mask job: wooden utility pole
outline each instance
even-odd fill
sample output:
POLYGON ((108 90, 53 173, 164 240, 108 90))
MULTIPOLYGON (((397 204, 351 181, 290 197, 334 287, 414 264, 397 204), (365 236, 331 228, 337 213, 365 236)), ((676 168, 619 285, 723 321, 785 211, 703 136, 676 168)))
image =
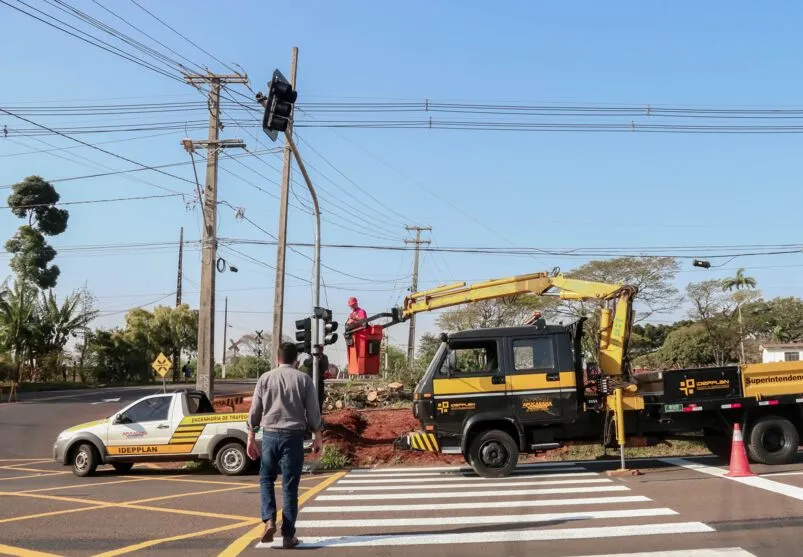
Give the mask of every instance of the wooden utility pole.
MULTIPOLYGON (((292 149, 289 142, 285 141, 283 160, 282 181, 279 214, 279 223, 277 245, 276 274, 274 291, 273 322, 271 345, 271 353, 274 366, 278 363, 279 346, 282 341, 283 309, 284 300, 287 221, 288 206, 291 178, 291 171, 292 149)), ((289 80, 294 90, 296 86, 298 48, 294 47, 292 51, 291 67, 289 80)), ((292 114, 287 130, 287 134, 292 134, 292 114)))
MULTIPOLYGON (((418 292, 419 259, 420 246, 431 244, 430 240, 421 240, 421 231, 431 231, 432 227, 406 226, 406 230, 411 231, 415 231, 416 235, 415 239, 404 239, 405 244, 415 244, 415 249, 411 293, 418 292)), ((407 356, 408 362, 412 362, 415 354, 415 315, 412 315, 409 320, 408 355, 407 356)))
MULTIPOLYGON (((180 229, 180 237, 178 255, 177 283, 176 298, 176 307, 180 306, 182 302, 183 268, 183 226, 180 229)), ((180 357, 181 355, 179 350, 174 350, 172 356, 173 378, 174 383, 178 382, 180 378, 180 357)))
POLYGON ((246 76, 236 74, 226 75, 208 73, 204 75, 192 74, 184 77, 192 85, 210 84, 208 104, 209 114, 209 132, 207 141, 183 140, 184 147, 191 153, 196 146, 202 146, 207 148, 206 171, 203 205, 203 228, 200 297, 198 331, 198 362, 196 380, 196 388, 205 392, 210 399, 214 396, 214 365, 215 283, 217 252, 217 186, 219 149, 227 147, 244 147, 242 140, 229 140, 219 141, 220 121, 220 94, 222 85, 229 83, 249 83, 246 76))
POLYGON ((227 338, 228 318, 227 320, 228 312, 228 299, 229 298, 225 297, 224 306, 224 317, 223 340, 222 370, 222 378, 226 378, 226 367, 227 363, 226 358, 226 348, 227 338))

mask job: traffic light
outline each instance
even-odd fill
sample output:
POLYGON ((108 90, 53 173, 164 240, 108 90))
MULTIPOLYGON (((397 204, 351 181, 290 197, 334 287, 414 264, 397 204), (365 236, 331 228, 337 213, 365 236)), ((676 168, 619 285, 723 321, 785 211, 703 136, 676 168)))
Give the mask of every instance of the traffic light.
POLYGON ((338 336, 336 332, 338 325, 338 323, 332 320, 333 315, 331 310, 326 308, 316 307, 314 311, 315 317, 322 320, 324 322, 323 345, 329 345, 333 344, 338 340, 338 336))
POLYGON ((265 105, 265 112, 263 118, 263 131, 270 137, 272 141, 276 141, 279 132, 283 132, 287 130, 292 115, 293 105, 296 101, 298 92, 294 90, 288 81, 277 68, 274 72, 269 88, 267 99, 265 105))
POLYGON ((295 321, 296 330, 295 335, 297 348, 299 353, 304 353, 311 354, 311 342, 312 338, 311 331, 311 327, 312 323, 311 318, 306 318, 295 321))
POLYGON ((699 260, 695 259, 694 261, 693 259, 693 266, 698 267, 705 268, 707 269, 711 267, 711 263, 709 261, 703 260, 699 260))

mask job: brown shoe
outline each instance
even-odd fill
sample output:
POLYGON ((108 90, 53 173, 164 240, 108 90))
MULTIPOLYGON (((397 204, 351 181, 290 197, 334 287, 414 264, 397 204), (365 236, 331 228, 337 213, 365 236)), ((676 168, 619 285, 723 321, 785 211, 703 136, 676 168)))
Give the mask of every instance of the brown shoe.
POLYGON ((265 527, 261 539, 261 543, 272 543, 274 539, 274 535, 276 532, 276 528, 274 520, 270 520, 265 523, 265 527))
POLYGON ((283 549, 294 549, 300 544, 300 540, 296 537, 283 537, 283 543, 282 545, 283 549))

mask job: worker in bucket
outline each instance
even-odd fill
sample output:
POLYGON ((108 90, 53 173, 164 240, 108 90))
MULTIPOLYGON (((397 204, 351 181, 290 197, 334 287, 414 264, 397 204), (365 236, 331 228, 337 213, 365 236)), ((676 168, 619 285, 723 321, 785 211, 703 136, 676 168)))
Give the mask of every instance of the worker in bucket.
POLYGON ((359 307, 357 298, 353 296, 348 299, 348 304, 351 310, 351 312, 346 322, 345 326, 346 330, 358 327, 366 322, 367 318, 367 314, 365 310, 359 307))

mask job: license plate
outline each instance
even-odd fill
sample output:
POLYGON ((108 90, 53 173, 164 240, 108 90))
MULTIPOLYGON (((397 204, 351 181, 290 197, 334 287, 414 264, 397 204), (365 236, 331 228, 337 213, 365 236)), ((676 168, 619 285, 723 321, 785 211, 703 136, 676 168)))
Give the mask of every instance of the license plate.
POLYGON ((664 407, 664 411, 668 413, 673 412, 682 412, 683 406, 682 404, 666 404, 664 407))

